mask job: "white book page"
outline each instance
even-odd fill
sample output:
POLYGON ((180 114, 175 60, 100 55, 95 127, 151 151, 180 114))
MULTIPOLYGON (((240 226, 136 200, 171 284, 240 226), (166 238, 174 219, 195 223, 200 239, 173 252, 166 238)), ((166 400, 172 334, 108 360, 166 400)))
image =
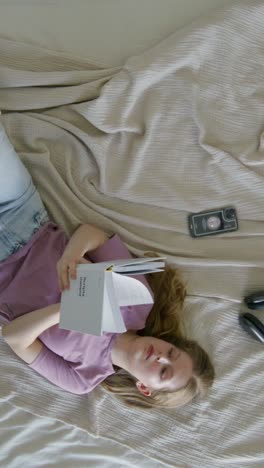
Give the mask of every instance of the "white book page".
POLYGON ((156 268, 155 270, 151 269, 142 269, 136 270, 134 269, 130 271, 129 270, 123 271, 118 270, 118 274, 121 275, 127 275, 132 276, 141 275, 152 274, 164 271, 164 268, 156 268))
POLYGON ((102 262, 82 264, 78 264, 77 268, 84 271, 90 271, 96 269, 104 270, 108 268, 109 267, 117 265, 135 265, 143 263, 149 262, 149 260, 156 260, 156 261, 160 258, 154 257, 156 258, 145 258, 125 259, 113 260, 102 262))
POLYGON ((64 290, 61 297, 61 310, 59 327, 66 329, 94 335, 101 335, 102 329, 103 306, 104 294, 104 271, 96 270, 86 273, 81 269, 77 268, 77 279, 70 281, 70 290, 64 290))
POLYGON ((150 292, 146 286, 141 282, 137 279, 115 273, 112 273, 113 284, 117 300, 119 306, 124 306, 144 304, 153 304, 153 298, 150 292))
POLYGON ((145 269, 145 268, 149 270, 153 268, 153 269, 163 267, 165 263, 166 257, 144 257, 142 258, 134 258, 126 260, 117 260, 113 261, 113 271, 117 272, 121 271, 125 271, 125 268, 128 267, 139 269, 140 268, 145 269))
POLYGON ((127 265, 114 266, 113 271, 117 273, 126 274, 140 274, 140 272, 142 272, 141 274, 145 274, 144 272, 150 273, 154 273, 157 271, 161 271, 164 269, 165 265, 164 261, 156 261, 156 262, 127 265))
POLYGON ((122 314, 116 296, 112 276, 114 275, 110 272, 106 272, 105 277, 104 300, 103 318, 102 327, 102 331, 107 332, 122 333, 126 331, 126 329, 122 314))
POLYGON ((152 272, 152 270, 160 269, 164 269, 165 261, 166 257, 143 257, 145 258, 125 259, 119 260, 115 260, 104 262, 81 264, 78 265, 77 269, 81 271, 86 272, 97 270, 105 271, 109 269, 116 272, 125 272, 129 270, 145 271, 152 272))

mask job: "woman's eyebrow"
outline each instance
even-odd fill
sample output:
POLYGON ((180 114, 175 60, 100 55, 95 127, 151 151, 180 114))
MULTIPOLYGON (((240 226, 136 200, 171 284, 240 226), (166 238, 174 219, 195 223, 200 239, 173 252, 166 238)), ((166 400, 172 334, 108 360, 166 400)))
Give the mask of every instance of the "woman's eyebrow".
MULTIPOLYGON (((168 367, 167 365, 166 372, 166 376, 164 380, 168 380, 172 378, 173 376, 174 378, 174 370, 173 365, 169 365, 168 367)), ((181 355, 181 351, 179 350, 178 349, 175 359, 176 362, 177 360, 180 356, 181 355)), ((175 354, 176 350, 174 349, 172 354, 175 354)))
POLYGON ((181 351, 179 350, 175 350, 175 348, 172 354, 172 364, 178 360, 181 354, 181 351))

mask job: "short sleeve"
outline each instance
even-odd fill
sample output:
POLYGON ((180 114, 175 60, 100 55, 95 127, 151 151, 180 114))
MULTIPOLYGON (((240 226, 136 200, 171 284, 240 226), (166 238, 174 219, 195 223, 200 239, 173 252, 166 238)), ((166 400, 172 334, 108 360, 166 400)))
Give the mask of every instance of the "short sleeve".
POLYGON ((96 263, 99 262, 116 260, 127 259, 133 258, 133 257, 119 236, 116 234, 110 238, 101 246, 94 250, 88 252, 88 256, 90 260, 96 263))
POLYGON ((90 390, 88 381, 84 381, 81 376, 77 373, 70 363, 50 350, 44 345, 43 345, 42 349, 38 355, 35 359, 29 366, 52 383, 69 392, 76 394, 80 394, 89 393, 90 390))

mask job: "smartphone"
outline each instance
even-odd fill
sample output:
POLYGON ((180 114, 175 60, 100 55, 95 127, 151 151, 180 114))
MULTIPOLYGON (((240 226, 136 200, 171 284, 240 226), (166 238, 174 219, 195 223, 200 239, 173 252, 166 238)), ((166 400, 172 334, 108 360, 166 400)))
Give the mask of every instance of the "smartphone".
POLYGON ((221 234, 227 232, 234 231, 238 230, 238 224, 236 210, 234 207, 230 206, 216 210, 205 211, 197 213, 193 213, 188 216, 188 225, 190 233, 192 237, 201 237, 211 235, 221 234))

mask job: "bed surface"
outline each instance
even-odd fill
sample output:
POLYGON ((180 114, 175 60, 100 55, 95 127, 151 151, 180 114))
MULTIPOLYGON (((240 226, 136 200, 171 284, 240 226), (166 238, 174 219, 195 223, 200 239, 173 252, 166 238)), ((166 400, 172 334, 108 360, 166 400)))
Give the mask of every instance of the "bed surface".
MULTIPOLYGON (((218 376, 224 384, 216 389, 209 401, 179 412, 176 419, 169 414, 160 419, 160 435, 155 431, 156 421, 147 421, 146 446, 142 437, 142 430, 126 411, 116 414, 117 421, 113 422, 115 403, 104 411, 105 395, 100 393, 91 399, 91 408, 97 405, 97 421, 93 421, 93 411, 87 411, 87 425, 81 419, 82 406, 79 399, 76 404, 65 399, 56 418, 53 404, 60 401, 62 395, 49 389, 42 401, 50 411, 47 418, 40 409, 37 396, 42 390, 42 382, 27 369, 17 366, 17 360, 0 341, 1 370, 5 384, 0 393, 1 404, 0 421, 4 434, 0 442, 0 464, 8 468, 17 468, 23 464, 33 468, 40 466, 113 467, 128 467, 132 466, 160 468, 164 466, 257 468, 264 465, 263 444, 263 387, 263 349, 246 335, 241 342, 237 321, 241 295, 257 286, 261 288, 264 268, 263 248, 263 179, 261 133, 263 118, 258 103, 263 101, 263 87, 253 80, 253 90, 243 82, 241 99, 246 99, 252 93, 254 105, 243 108, 244 114, 234 112, 234 119, 241 115, 241 128, 234 126, 237 136, 242 135, 241 129, 246 124, 247 130, 241 149, 239 137, 234 143, 226 128, 221 128, 219 146, 224 133, 225 140, 220 152, 214 152, 212 142, 206 139, 208 127, 199 127, 200 134, 199 145, 215 158, 223 158, 223 163, 241 170, 250 166, 247 179, 241 174, 245 196, 242 212, 242 233, 239 241, 251 248, 237 250, 233 248, 232 239, 226 240, 226 255, 223 255, 223 244, 216 245, 212 240, 193 249, 181 226, 177 234, 178 250, 173 251, 173 237, 167 237, 167 254, 185 269, 190 286, 186 315, 191 331, 204 341, 218 369, 218 376), (29 402, 14 392, 14 383, 26 392, 33 385, 37 394, 29 402), (259 152, 253 153, 250 122, 252 122, 252 134, 258 125, 259 152), (206 322, 214 331, 207 340, 206 332, 201 324, 206 322), (124 434, 130 421, 132 445, 124 434), (196 441, 201 454, 196 453, 191 441, 196 441), (234 166, 236 158, 233 154, 239 154, 239 165, 234 166), (210 275, 218 279, 214 284, 210 283, 210 275), (247 381, 240 382, 245 372, 248 377, 247 381), (247 406, 243 402, 246 394, 248 399, 247 406), (216 336, 224 339, 216 341, 216 336), (199 309, 199 321, 196 313, 199 309)), ((90 62, 116 68, 110 72, 116 74, 118 68, 131 56, 140 54, 165 39, 164 54, 167 35, 188 25, 198 16, 203 17, 217 7, 232 1, 166 1, 140 0, 134 1, 77 1, 73 4, 69 1, 17 1, 7 2, 0 0, 0 37, 15 43, 26 44, 64 53, 58 57, 63 60, 74 57, 78 63, 90 62)), ((124 206, 116 200, 114 207, 91 191, 91 204, 88 208, 101 223, 116 209, 122 219, 112 218, 135 253, 139 253, 150 243, 157 248, 162 247, 155 235, 155 225, 150 236, 148 226, 144 224, 144 209, 151 210, 150 205, 142 206, 142 219, 137 219, 139 202, 129 190, 129 183, 119 195, 129 204, 124 206), (136 210, 129 213, 130 219, 126 219, 126 209, 132 202, 136 210), (100 205, 100 214, 93 212, 92 203, 100 205), (139 228, 143 241, 135 234, 139 228)), ((166 219, 169 212, 177 226, 180 219, 180 207, 174 208, 172 199, 169 207, 165 192, 159 201, 160 212, 169 233, 172 227, 166 219)), ((60 217, 61 206, 51 206, 48 197, 46 201, 53 215, 71 230, 76 220, 60 217)), ((14 139, 18 141, 27 125, 15 117, 6 120, 7 127, 14 123, 14 139)), ((39 167, 32 156, 24 151, 26 160, 36 178, 39 167)), ((143 62, 130 60, 128 67, 136 74, 143 62)), ((226 189, 228 202, 228 177, 223 170, 220 179, 226 189)), ((244 16, 238 26, 238 35, 247 23, 244 16)), ((233 194, 239 200, 239 185, 237 180, 233 194)), ((223 195, 220 190, 214 195, 216 204, 223 195)), ((92 116, 96 121, 100 112, 92 109, 92 116)), ((195 208, 199 208, 199 191, 197 191, 195 208)), ((203 122, 203 114, 197 114, 197 122, 203 122)), ((152 64, 151 55, 147 53, 144 58, 152 64)), ((261 50, 260 46, 256 52, 260 64, 261 50)), ((203 88, 205 103, 209 97, 203 88)), ((227 124, 232 126, 231 113, 227 124)), ((42 189, 44 181, 37 179, 42 189)), ((205 76, 209 86, 211 77, 205 76)), ((251 2, 258 6, 262 2, 251 2)), ((262 72, 257 68, 256 76, 262 72)))
POLYGON ((94 437, 90 434, 75 427, 64 424, 53 418, 39 418, 24 410, 7 404, 1 404, 0 411, 1 439, 0 463, 3 468, 19 468, 22 464, 30 468, 42 467, 71 468, 75 467, 82 468, 90 467, 103 468, 134 468, 138 466, 145 468, 164 468, 165 465, 138 454, 129 448, 108 439, 94 437))

